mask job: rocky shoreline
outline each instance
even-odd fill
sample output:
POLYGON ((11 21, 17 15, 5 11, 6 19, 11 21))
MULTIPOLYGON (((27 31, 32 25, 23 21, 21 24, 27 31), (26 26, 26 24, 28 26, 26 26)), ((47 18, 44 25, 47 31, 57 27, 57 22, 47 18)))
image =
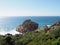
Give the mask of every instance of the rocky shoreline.
POLYGON ((59 41, 60 43, 59 39, 60 41, 60 22, 57 22, 50 26, 46 26, 42 29, 39 29, 38 27, 38 23, 35 22, 29 19, 30 20, 25 20, 22 24, 17 27, 16 30, 17 32, 21 32, 23 34, 17 34, 13 35, 8 33, 9 34, 4 35, 0 35, 0 45, 60 45, 59 41))

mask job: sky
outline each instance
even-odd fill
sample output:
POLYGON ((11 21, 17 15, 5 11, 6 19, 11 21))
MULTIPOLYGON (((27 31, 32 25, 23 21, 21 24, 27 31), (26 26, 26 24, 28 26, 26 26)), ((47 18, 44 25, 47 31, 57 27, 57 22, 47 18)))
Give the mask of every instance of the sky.
POLYGON ((60 16, 60 0, 0 0, 0 18, 8 16, 60 16))

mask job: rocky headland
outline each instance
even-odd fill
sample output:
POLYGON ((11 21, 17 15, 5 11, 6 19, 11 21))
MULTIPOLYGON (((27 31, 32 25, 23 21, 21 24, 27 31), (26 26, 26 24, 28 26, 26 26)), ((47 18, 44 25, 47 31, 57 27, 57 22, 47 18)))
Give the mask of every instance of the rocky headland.
POLYGON ((26 20, 20 25, 16 28, 16 31, 19 32, 24 33, 22 35, 20 34, 13 35, 8 33, 9 34, 4 35, 0 35, 0 45, 60 45, 60 22, 56 22, 52 24, 52 25, 48 27, 49 26, 46 26, 42 29, 38 29, 38 23, 35 22, 29 19, 27 20, 26 20))

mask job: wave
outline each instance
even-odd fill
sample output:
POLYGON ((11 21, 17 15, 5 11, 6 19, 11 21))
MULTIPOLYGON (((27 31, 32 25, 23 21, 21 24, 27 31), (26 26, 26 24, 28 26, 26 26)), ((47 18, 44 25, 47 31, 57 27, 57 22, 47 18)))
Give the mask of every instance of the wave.
POLYGON ((49 27, 52 25, 47 25, 49 27))
POLYGON ((16 29, 17 28, 13 29, 9 31, 5 31, 4 29, 0 29, 0 35, 4 35, 8 33, 13 34, 11 35, 19 34, 23 34, 18 32, 17 33, 16 29))

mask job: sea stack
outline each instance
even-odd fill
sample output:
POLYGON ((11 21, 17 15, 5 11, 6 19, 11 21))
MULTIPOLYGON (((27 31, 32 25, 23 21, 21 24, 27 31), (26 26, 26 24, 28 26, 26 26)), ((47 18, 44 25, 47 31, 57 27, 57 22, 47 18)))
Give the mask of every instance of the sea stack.
POLYGON ((20 25, 16 28, 16 31, 23 33, 24 32, 28 32, 36 30, 38 27, 38 23, 35 22, 29 19, 27 20, 26 20, 20 25))

